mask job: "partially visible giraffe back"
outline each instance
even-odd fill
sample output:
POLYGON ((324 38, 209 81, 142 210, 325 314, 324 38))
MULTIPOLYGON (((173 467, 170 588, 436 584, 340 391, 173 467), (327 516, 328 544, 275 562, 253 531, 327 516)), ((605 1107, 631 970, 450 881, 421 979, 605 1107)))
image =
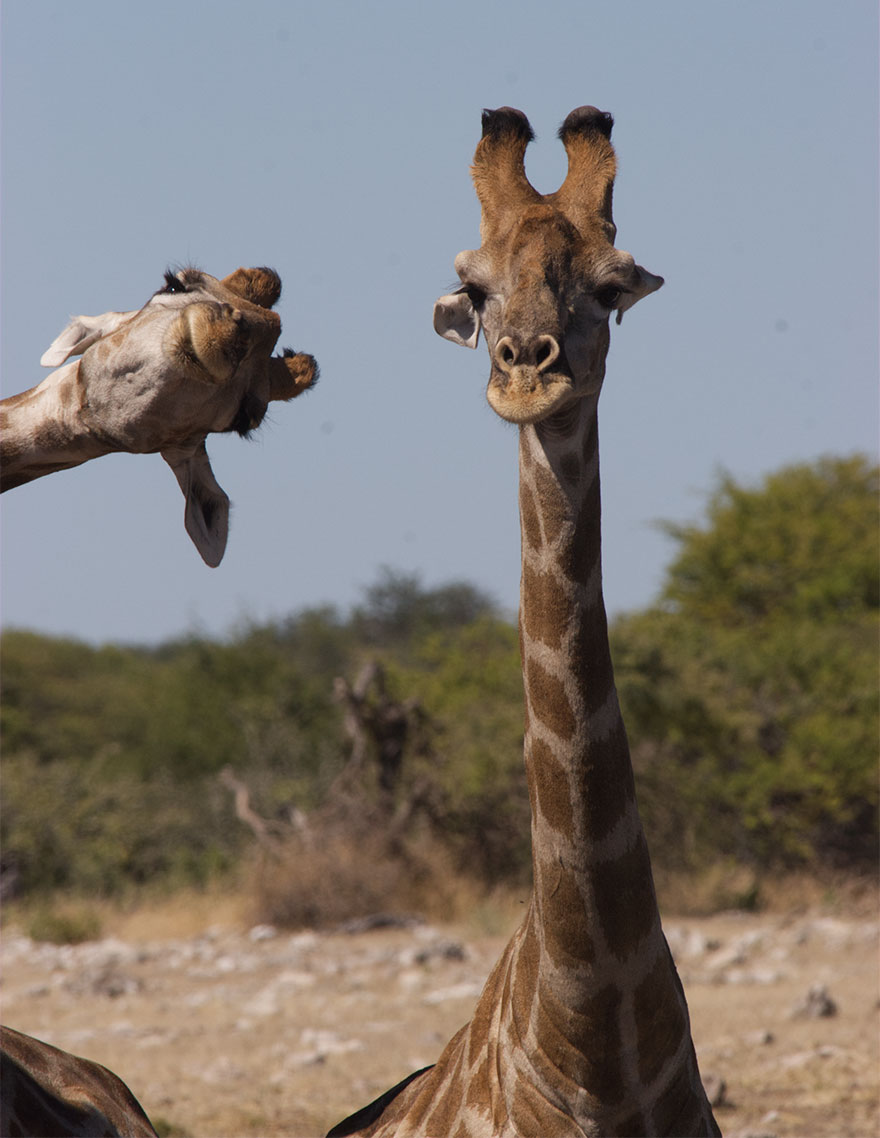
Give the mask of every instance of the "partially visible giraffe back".
POLYGON ((30 1138, 60 1135, 78 1138, 114 1138, 119 1135, 134 1138, 156 1138, 156 1133, 147 1116, 125 1083, 102 1065, 73 1055, 7 1027, 0 1030, 0 1134, 5 1138, 30 1138))

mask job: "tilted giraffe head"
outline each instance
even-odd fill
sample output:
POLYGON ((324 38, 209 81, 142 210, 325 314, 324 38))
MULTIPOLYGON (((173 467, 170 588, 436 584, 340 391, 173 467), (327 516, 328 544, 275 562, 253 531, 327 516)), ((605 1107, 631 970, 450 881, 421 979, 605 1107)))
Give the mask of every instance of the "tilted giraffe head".
MULTIPOLYGON (((271 401, 291 399, 315 384, 318 368, 312 356, 287 350, 280 356, 271 356, 282 327, 279 316, 271 310, 281 294, 281 278, 268 268, 241 268, 221 280, 192 267, 174 273, 166 272, 164 285, 137 311, 74 317, 41 358, 42 365, 57 368, 72 356, 82 354, 82 359, 54 373, 43 384, 51 385, 55 377, 60 414, 98 447, 96 454, 118 451, 138 453, 160 452, 173 470, 186 498, 185 527, 207 564, 214 566, 222 559, 227 537, 229 501, 212 474, 205 446, 207 433, 234 431, 245 436, 261 422, 271 401)), ((15 470, 15 455, 8 456, 4 489, 82 460, 66 461, 62 461, 15 470)), ((21 399, 19 417, 28 415, 26 395, 6 400, 11 414, 13 401, 21 399)))
POLYGON ((82 354, 80 381, 89 396, 84 414, 94 429, 124 450, 141 453, 163 451, 169 446, 186 446, 191 438, 214 432, 235 431, 244 435, 259 425, 271 400, 292 398, 314 382, 314 362, 304 356, 271 357, 281 329, 280 317, 271 310, 281 295, 280 277, 268 268, 241 269, 220 280, 193 267, 165 274, 165 283, 140 310, 73 318, 40 359, 44 366, 57 367, 73 355, 82 354))
POLYGON ((524 170, 525 151, 534 134, 523 112, 507 107, 483 113, 483 131, 471 171, 482 210, 480 249, 459 253, 454 262, 462 287, 435 302, 434 328, 442 337, 475 349, 481 328, 491 356, 488 402, 503 419, 520 424, 539 422, 584 395, 597 395, 602 383, 609 340, 609 315, 616 310, 618 323, 624 311, 664 282, 635 263, 631 255, 614 247, 615 230, 611 208, 616 162, 610 139, 613 117, 592 107, 582 107, 569 114, 558 133, 568 155, 568 173, 556 193, 541 195, 530 185, 524 170))

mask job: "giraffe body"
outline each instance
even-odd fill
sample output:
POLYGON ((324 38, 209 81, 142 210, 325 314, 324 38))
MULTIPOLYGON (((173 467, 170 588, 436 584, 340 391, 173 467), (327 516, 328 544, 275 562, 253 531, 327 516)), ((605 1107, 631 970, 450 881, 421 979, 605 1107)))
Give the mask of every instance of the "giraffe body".
POLYGON ((474 347, 482 330, 490 352, 489 402, 502 417, 519 425, 520 511, 522 542, 520 637, 525 699, 525 761, 532 813, 533 896, 526 916, 485 985, 473 1018, 451 1041, 435 1065, 406 1084, 378 1111, 339 1125, 332 1135, 446 1135, 467 1138, 719 1134, 699 1076, 684 994, 661 928, 647 847, 638 812, 630 754, 614 684, 602 591, 597 407, 609 341, 608 320, 664 283, 614 247, 611 195, 615 168, 610 117, 588 107, 571 113, 559 133, 569 154, 569 174, 557 193, 541 196, 526 181, 522 159, 532 131, 520 111, 486 112, 472 172, 482 206, 481 249, 455 258, 462 288, 437 302, 434 328, 452 341, 474 347))
POLYGON ((73 1055, 4 1026, 0 1031, 2 1050, 0 1054, 0 1133, 5 1138, 49 1138, 56 1135, 74 1138, 155 1138, 156 1134, 146 1115, 126 1085, 105 1067, 73 1055))

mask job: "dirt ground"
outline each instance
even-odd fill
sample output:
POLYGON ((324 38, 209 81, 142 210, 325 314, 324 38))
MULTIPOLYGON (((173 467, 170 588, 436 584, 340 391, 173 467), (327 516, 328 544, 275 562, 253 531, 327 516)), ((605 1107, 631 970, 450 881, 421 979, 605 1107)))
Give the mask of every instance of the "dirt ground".
MULTIPOLYGON (((507 928, 492 935, 475 925, 442 927, 425 924, 368 931, 291 934, 192 911, 186 935, 171 935, 158 914, 118 924, 114 936, 77 946, 36 944, 10 926, 3 935, 3 1022, 111 1067, 126 1080, 163 1134, 183 1136, 318 1135, 412 1071, 433 1061, 450 1035, 469 1017, 485 976, 502 948, 507 928)), ((817 910, 785 915, 726 915, 664 922, 687 991, 702 1074, 720 1097, 715 1113, 725 1135, 875 1138, 878 1128, 878 925, 875 912, 829 913, 817 910)))

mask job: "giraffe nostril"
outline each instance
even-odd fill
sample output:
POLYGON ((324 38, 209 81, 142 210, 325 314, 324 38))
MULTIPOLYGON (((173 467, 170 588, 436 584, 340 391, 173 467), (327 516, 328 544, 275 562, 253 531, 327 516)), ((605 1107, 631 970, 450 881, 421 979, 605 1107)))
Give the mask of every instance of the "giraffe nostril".
POLYGON ((535 354, 536 367, 540 370, 545 370, 558 358, 560 350, 556 339, 550 335, 540 336, 536 349, 535 354))
POLYGON ((514 343, 510 337, 505 336, 498 341, 494 353, 494 358, 497 365, 504 371, 509 371, 516 363, 518 359, 518 352, 514 343))

